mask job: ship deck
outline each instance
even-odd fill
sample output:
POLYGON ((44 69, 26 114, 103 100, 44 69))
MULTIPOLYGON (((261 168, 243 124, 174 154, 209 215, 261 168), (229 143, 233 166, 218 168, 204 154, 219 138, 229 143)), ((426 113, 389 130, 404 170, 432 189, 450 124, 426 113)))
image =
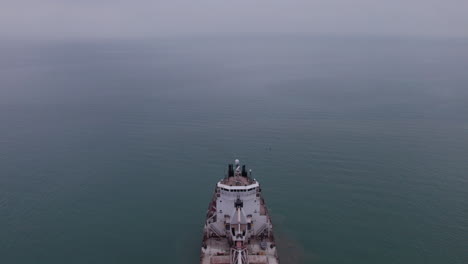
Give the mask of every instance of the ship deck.
POLYGON ((221 180, 221 183, 226 185, 233 186, 245 186, 250 185, 256 182, 256 181, 248 177, 238 176, 234 176, 232 177, 228 177, 221 180))
MULTIPOLYGON (((209 238, 205 241, 206 245, 206 249, 202 249, 202 255, 201 264, 230 264, 230 247, 227 238, 209 238)), ((249 264, 279 264, 277 256, 276 247, 271 247, 271 245, 275 243, 272 241, 267 241, 267 246, 265 250, 262 249, 260 245, 260 240, 252 239, 248 245, 248 251, 249 253, 248 258, 249 264)))
POLYGON ((259 209, 259 215, 264 217, 260 217, 258 222, 259 228, 255 228, 255 234, 251 234, 243 240, 241 246, 244 254, 248 254, 246 263, 253 264, 278 264, 279 260, 271 223, 269 212, 261 193, 258 182, 250 177, 243 176, 236 172, 236 175, 224 178, 218 184, 212 199, 208 207, 207 217, 201 251, 200 260, 200 264, 231 264, 231 256, 233 248, 231 243, 234 243, 231 237, 228 238, 224 233, 219 231, 213 223, 218 221, 216 220, 217 204, 217 199, 223 195, 232 196, 231 192, 245 192, 239 196, 243 195, 250 197, 250 201, 254 202, 256 207, 249 207, 252 213, 257 213, 255 208, 259 209), (259 205, 254 200, 259 201, 259 205))

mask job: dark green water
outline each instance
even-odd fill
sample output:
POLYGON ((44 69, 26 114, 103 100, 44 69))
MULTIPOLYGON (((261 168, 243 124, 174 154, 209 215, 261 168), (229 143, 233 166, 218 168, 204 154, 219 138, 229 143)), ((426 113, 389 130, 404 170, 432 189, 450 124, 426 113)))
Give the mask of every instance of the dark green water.
POLYGON ((204 215, 216 181, 223 176, 225 165, 237 157, 248 164, 262 184, 279 239, 281 259, 288 263, 468 263, 468 41, 418 39, 374 38, 247 37, 179 38, 144 41, 104 41, 21 43, 10 41, 0 45, 0 263, 197 263, 204 215))

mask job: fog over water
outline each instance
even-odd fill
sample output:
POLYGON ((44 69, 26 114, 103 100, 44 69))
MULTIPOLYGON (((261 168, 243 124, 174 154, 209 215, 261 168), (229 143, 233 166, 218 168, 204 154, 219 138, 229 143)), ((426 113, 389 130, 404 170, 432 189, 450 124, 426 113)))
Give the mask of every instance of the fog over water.
POLYGON ((97 263, 198 263, 204 218, 216 182, 223 177, 227 164, 237 158, 248 165, 261 184, 273 222, 282 264, 409 263, 468 263, 468 15, 468 0, 404 0, 383 1, 359 0, 260 0, 252 1, 188 0, 86 1, 56 0, 5 0, 0 7, 0 263, 28 264, 97 263))
POLYGON ((462 40, 395 37, 317 37, 293 35, 166 37, 144 41, 88 40, 77 41, 3 42, 0 47, 0 263, 194 263, 198 261, 204 216, 216 181, 223 177, 226 164, 236 158, 248 164, 257 179, 261 182, 277 233, 281 260, 288 263, 468 263, 468 225, 468 75, 468 43, 462 40))

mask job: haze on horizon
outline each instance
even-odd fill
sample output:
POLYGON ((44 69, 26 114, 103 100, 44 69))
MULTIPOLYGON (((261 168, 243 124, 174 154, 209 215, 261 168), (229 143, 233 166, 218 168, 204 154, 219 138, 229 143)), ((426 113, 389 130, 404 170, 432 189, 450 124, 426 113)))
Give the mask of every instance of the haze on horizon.
POLYGON ((44 39, 71 38, 133 38, 206 34, 271 33, 293 33, 344 35, 397 36, 450 37, 468 37, 468 17, 465 12, 468 8, 468 1, 460 0, 394 0, 390 1, 358 0, 351 1, 341 0, 237 0, 233 1, 221 0, 155 0, 118 1, 102 0, 93 1, 51 0, 21 0, 17 1, 7 0, 0 10, 0 38, 44 39))

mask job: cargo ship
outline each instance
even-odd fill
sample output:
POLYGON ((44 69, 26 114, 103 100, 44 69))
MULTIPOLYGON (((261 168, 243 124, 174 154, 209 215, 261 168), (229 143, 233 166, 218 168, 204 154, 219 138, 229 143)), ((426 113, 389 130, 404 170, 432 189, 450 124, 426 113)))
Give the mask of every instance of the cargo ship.
POLYGON ((273 226, 262 193, 259 182, 252 177, 252 170, 247 171, 246 166, 240 164, 239 160, 235 160, 235 164, 229 164, 227 172, 224 178, 217 183, 212 199, 209 205, 204 226, 200 260, 200 264, 277 264, 279 261, 273 230, 273 226))

